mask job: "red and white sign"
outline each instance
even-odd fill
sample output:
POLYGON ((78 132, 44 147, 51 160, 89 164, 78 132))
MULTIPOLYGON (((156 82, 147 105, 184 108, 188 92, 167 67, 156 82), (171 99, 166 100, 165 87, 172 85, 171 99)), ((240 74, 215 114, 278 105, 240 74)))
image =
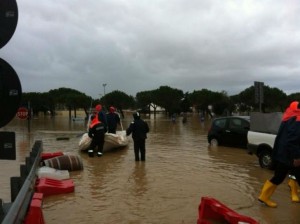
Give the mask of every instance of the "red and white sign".
POLYGON ((27 108, 23 107, 20 107, 17 112, 17 117, 20 119, 27 119, 28 117, 28 112, 27 108))

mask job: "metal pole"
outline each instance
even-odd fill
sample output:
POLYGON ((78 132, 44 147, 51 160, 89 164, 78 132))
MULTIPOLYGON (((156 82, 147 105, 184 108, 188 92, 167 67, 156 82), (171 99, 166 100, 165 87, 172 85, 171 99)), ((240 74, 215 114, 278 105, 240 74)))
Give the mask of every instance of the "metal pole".
POLYGON ((30 127, 31 113, 30 101, 28 101, 28 118, 27 116, 28 124, 28 133, 30 133, 30 127))
POLYGON ((104 92, 104 97, 105 95, 105 88, 107 84, 105 83, 103 84, 104 92))

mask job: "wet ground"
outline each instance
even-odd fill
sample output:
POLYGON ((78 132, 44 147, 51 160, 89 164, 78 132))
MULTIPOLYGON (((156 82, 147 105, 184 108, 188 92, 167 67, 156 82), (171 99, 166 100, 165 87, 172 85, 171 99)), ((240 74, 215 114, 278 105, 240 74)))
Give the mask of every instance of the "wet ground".
MULTIPOLYGON (((67 117, 59 116, 54 119, 47 117, 33 120, 30 127, 32 134, 28 134, 27 121, 14 120, 0 131, 16 131, 17 161, 0 160, 0 177, 1 181, 0 196, 5 202, 10 202, 10 176, 20 176, 19 165, 23 163, 28 155, 35 140, 42 140, 45 152, 63 151, 78 154, 83 160, 84 170, 69 172, 75 184, 75 192, 73 193, 45 197, 43 203, 43 211, 46 224, 69 223, 99 223, 150 224, 196 223, 198 216, 198 208, 201 198, 207 196, 214 198, 241 214, 252 217, 263 224, 300 223, 300 204, 291 203, 287 179, 274 193, 273 199, 278 203, 278 208, 269 208, 260 204, 257 199, 264 181, 272 176, 272 171, 260 168, 256 157, 248 155, 245 149, 222 147, 209 148, 206 137, 210 121, 200 122, 198 115, 190 115, 184 124, 178 118, 175 124, 163 115, 143 117, 148 122, 150 129, 146 145, 147 150, 146 162, 135 162, 132 140, 127 148, 106 153, 103 157, 90 158, 85 154, 78 151, 79 135, 85 132, 87 126, 82 122, 69 122, 67 117), (62 137, 67 137, 68 140, 57 141, 62 137)), ((131 115, 127 114, 122 122, 125 129, 131 121, 131 115)))

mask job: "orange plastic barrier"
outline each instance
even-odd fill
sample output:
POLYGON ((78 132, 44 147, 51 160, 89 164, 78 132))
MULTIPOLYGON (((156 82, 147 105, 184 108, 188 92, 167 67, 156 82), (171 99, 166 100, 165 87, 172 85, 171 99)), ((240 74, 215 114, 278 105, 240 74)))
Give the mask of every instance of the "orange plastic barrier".
POLYGON ((199 214, 197 224, 205 224, 222 223, 236 224, 240 223, 247 224, 259 224, 257 221, 249 217, 242 215, 239 214, 218 201, 216 199, 208 197, 201 197, 201 202, 199 206, 199 214))
POLYGON ((26 224, 33 224, 31 223, 39 224, 43 224, 45 223, 44 218, 42 211, 42 206, 43 194, 41 193, 34 193, 33 197, 30 204, 29 210, 27 214, 23 223, 26 224))
POLYGON ((56 152, 50 153, 42 152, 41 155, 41 159, 44 160, 52 158, 59 156, 65 155, 62 153, 64 152, 56 152))
POLYGON ((46 196, 58 194, 69 193, 74 192, 74 184, 73 180, 69 179, 63 180, 56 180, 48 178, 41 178, 36 180, 35 191, 41 193, 43 193, 45 197, 46 196))

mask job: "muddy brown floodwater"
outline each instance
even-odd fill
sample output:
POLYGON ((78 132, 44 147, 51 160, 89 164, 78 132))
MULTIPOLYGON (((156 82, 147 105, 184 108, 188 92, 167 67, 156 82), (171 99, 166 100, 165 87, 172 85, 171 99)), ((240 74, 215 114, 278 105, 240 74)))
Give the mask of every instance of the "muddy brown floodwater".
MULTIPOLYGON (((10 176, 20 176, 19 165, 23 164, 30 151, 35 140, 42 140, 44 152, 53 152, 57 151, 72 152, 80 155, 83 161, 84 170, 69 172, 75 184, 75 192, 71 193, 44 197, 43 204, 43 214, 47 224, 67 223, 140 224, 153 224, 196 223, 201 197, 209 196, 214 198, 241 214, 252 217, 262 224, 300 223, 300 204, 291 203, 287 180, 277 188, 272 198, 278 203, 278 208, 269 208, 262 205, 256 200, 264 181, 272 176, 272 171, 260 168, 256 157, 248 155, 245 149, 222 147, 209 148, 206 136, 210 121, 200 122, 197 114, 188 115, 187 123, 182 123, 179 117, 174 125, 169 118, 160 114, 155 117, 151 115, 143 118, 148 122, 150 130, 146 144, 147 151, 146 162, 134 162, 133 141, 124 149, 105 153, 103 157, 90 158, 85 154, 78 151, 79 135, 87 129, 85 123, 69 121, 67 116, 59 115, 55 118, 43 117, 32 120, 29 135, 26 121, 14 120, 4 127, 0 131, 16 131, 17 160, 13 161, 0 160, 0 177, 1 181, 0 196, 4 202, 10 202, 10 176), (57 141, 61 137, 66 137, 70 140, 57 141)), ((133 118, 129 112, 122 121, 123 127, 126 128, 133 118)))

